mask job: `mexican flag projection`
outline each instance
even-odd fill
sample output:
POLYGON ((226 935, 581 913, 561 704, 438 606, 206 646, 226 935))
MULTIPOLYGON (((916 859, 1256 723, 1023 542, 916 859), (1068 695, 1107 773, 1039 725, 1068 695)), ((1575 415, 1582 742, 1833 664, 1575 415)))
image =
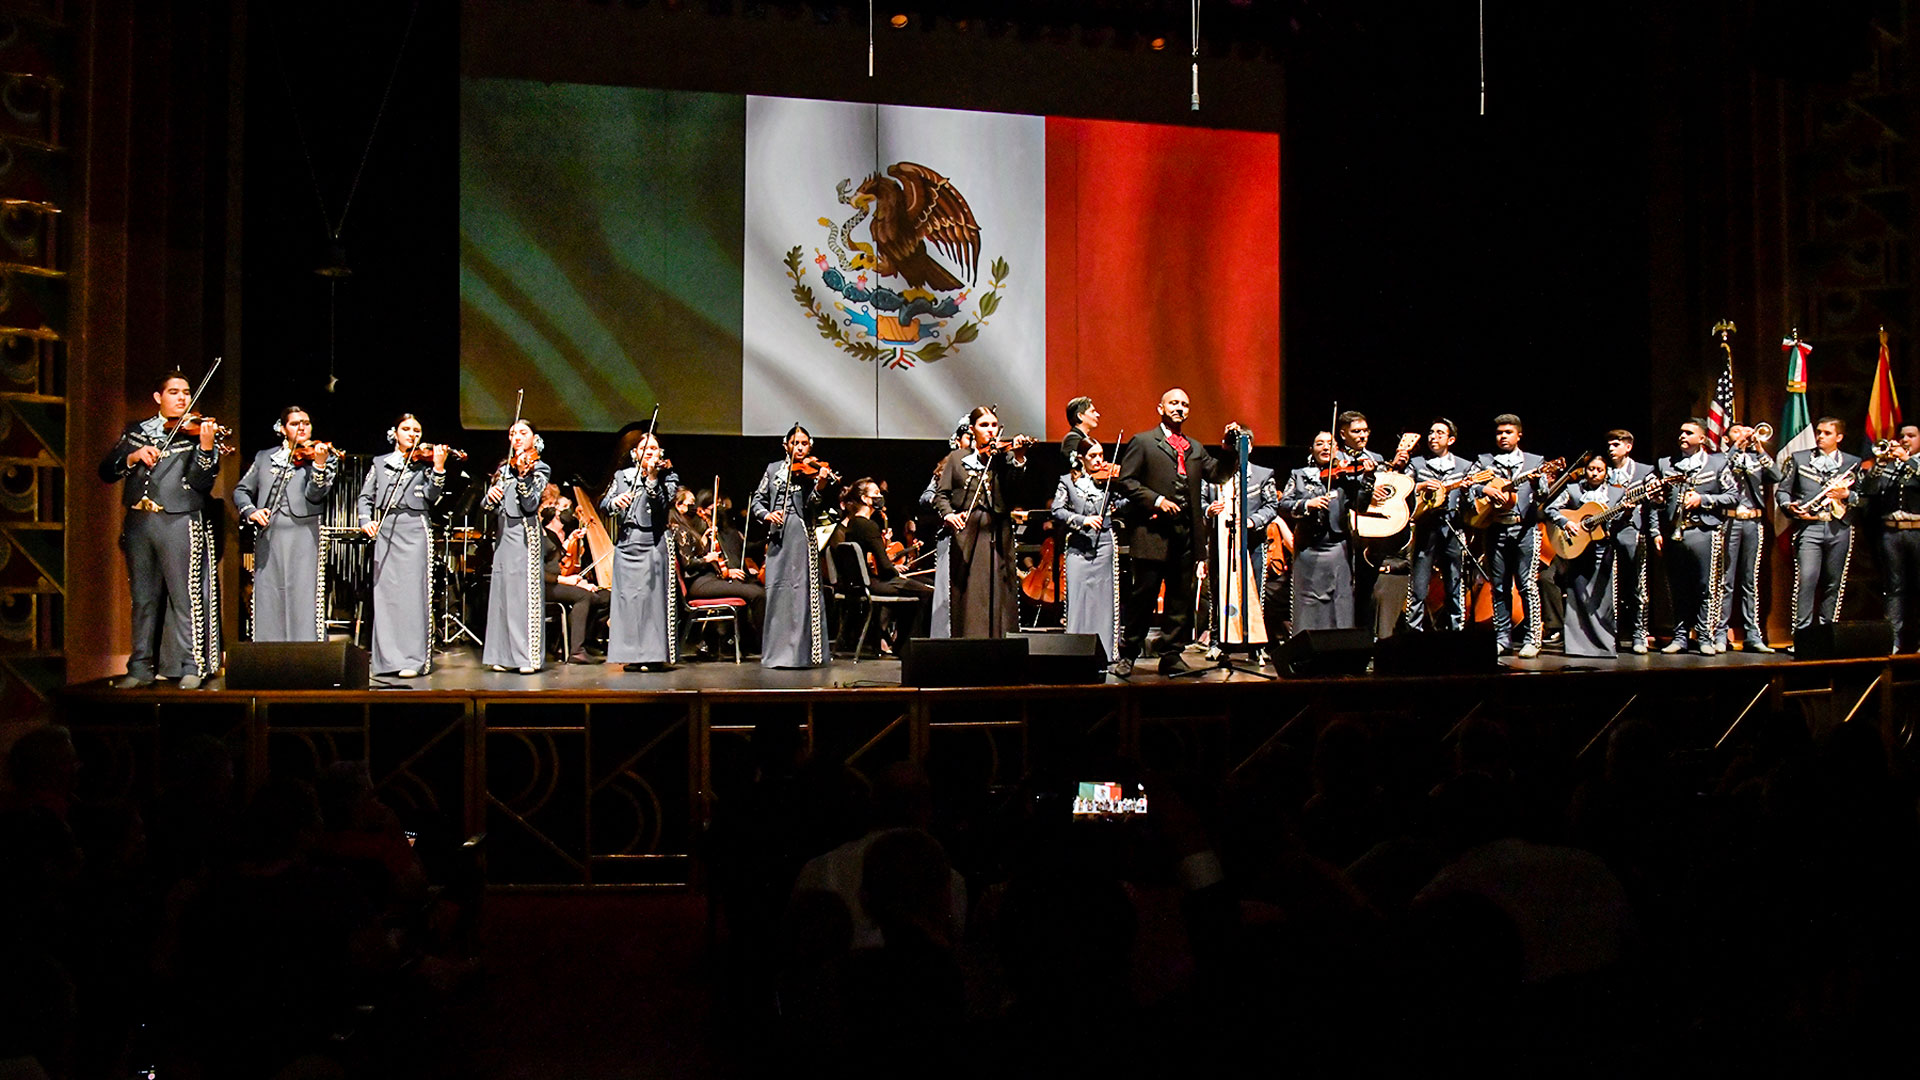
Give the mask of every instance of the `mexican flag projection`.
POLYGON ((943 437, 970 406, 997 402, 1009 430, 1059 435, 1068 398, 1092 393, 1109 409, 1148 411, 1163 387, 1183 384, 1195 398, 1197 430, 1238 417, 1277 441, 1280 385, 1278 137, 1265 134, 833 102, 471 79, 463 84, 461 213, 462 415, 467 427, 503 427, 517 386, 527 387, 527 411, 552 427, 608 431, 666 401, 673 431, 778 435, 798 419, 822 437, 943 437))

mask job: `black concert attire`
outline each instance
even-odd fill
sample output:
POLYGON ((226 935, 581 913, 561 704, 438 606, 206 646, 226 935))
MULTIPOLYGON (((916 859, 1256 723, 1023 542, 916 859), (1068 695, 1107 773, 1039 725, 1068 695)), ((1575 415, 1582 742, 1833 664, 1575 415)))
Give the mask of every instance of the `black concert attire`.
MULTIPOLYGON (((551 529, 542 528, 543 562, 543 577, 549 602, 558 602, 565 606, 567 614, 568 640, 573 655, 564 659, 584 656, 591 624, 596 609, 604 613, 610 606, 611 592, 607 589, 590 590, 576 585, 559 583, 560 566, 565 544, 551 529)), ((561 521, 564 528, 571 515, 562 515, 561 521)))
POLYGON ((1294 469, 1279 497, 1280 512, 1293 520, 1295 548, 1291 571, 1291 628, 1294 633, 1317 629, 1352 628, 1355 624, 1355 597, 1351 556, 1348 543, 1345 487, 1328 481, 1320 466, 1311 464, 1294 469), (1307 503, 1323 495, 1331 497, 1325 508, 1312 508, 1307 503))
POLYGON ((1170 433, 1164 424, 1132 437, 1123 451, 1115 484, 1117 497, 1126 504, 1126 535, 1130 551, 1131 577, 1123 618, 1122 658, 1137 659, 1144 646, 1148 627, 1154 620, 1154 605, 1164 584, 1163 631, 1157 648, 1164 657, 1179 653, 1192 639, 1196 559, 1202 556, 1205 514, 1201 485, 1205 480, 1224 480, 1229 473, 1225 463, 1217 461, 1196 438, 1170 433), (1176 504, 1176 510, 1165 514, 1154 505, 1162 496, 1176 504))
POLYGON ((1766 541, 1763 521, 1768 508, 1766 486, 1780 482, 1782 474, 1771 455, 1755 450, 1731 450, 1727 455, 1738 500, 1727 512, 1728 521, 1721 596, 1721 611, 1716 642, 1723 649, 1729 646, 1729 623, 1737 616, 1749 646, 1765 645, 1765 629, 1759 618, 1759 572, 1766 541))
POLYGON ((1880 541, 1885 611, 1894 633, 1895 652, 1914 652, 1920 645, 1920 610, 1915 607, 1916 593, 1920 593, 1920 458, 1884 463, 1869 474, 1863 486, 1874 514, 1881 522, 1880 541))
MULTIPOLYGON (((1650 630, 1650 593, 1649 586, 1655 502, 1649 500, 1614 522, 1611 535, 1605 540, 1615 548, 1614 572, 1618 614, 1618 644, 1631 651, 1635 645, 1646 646, 1650 630)), ((1622 490, 1623 497, 1641 490, 1655 475, 1654 466, 1630 459, 1621 466, 1608 465, 1608 482, 1622 490)))
MULTIPOLYGON (((1442 503, 1415 520, 1408 595, 1403 623, 1413 629, 1464 630, 1467 587, 1464 502, 1466 498, 1465 484, 1441 493, 1442 503), (1442 609, 1429 620, 1428 606, 1434 569, 1440 571, 1444 600, 1442 609)), ((1422 456, 1410 460, 1407 471, 1417 483, 1429 481, 1443 484, 1463 479, 1473 472, 1472 464, 1451 452, 1444 459, 1422 456)), ((1416 485, 1415 502, 1418 506, 1420 497, 1416 485)))
MULTIPOLYGON (((1835 622, 1839 617, 1852 547, 1853 531, 1846 517, 1834 518, 1829 507, 1823 504, 1813 521, 1789 516, 1795 560, 1795 599, 1793 627, 1796 632, 1814 624, 1835 622)), ((1794 452, 1785 464, 1774 500, 1782 508, 1813 499, 1832 479, 1858 464, 1860 458, 1842 451, 1822 455, 1817 449, 1794 452)), ((1848 491, 1847 506, 1857 506, 1862 498, 1858 488, 1848 491)))
MULTIPOLYGON (((724 576, 718 563, 708 558, 709 549, 704 532, 694 532, 702 524, 700 520, 675 517, 672 531, 679 546, 678 553, 687 599, 737 598, 747 602, 747 610, 742 629, 742 649, 747 652, 758 652, 760 634, 766 606, 766 590, 761 584, 749 578, 734 580, 724 576)), ((744 569, 744 537, 737 531, 722 527, 717 534, 721 554, 727 569, 744 569)))
MULTIPOLYGON (((873 517, 855 516, 846 518, 839 529, 845 542, 856 543, 870 559, 871 592, 878 596, 910 596, 916 599, 911 616, 900 625, 902 636, 925 636, 933 598, 933 585, 902 575, 889 559, 880 526, 873 517)), ((891 605, 882 605, 882 616, 891 619, 891 605)))
MULTIPOLYGON (((1537 476, 1513 489, 1514 500, 1485 531, 1488 570, 1493 590, 1493 618, 1498 648, 1539 648, 1543 635, 1539 582, 1540 508, 1536 501, 1541 492, 1541 478, 1537 476), (1518 628, 1512 625, 1510 589, 1518 591, 1522 601, 1522 623, 1518 628)), ((1490 470, 1498 477, 1510 479, 1541 468, 1544 459, 1539 455, 1517 450, 1510 453, 1483 453, 1477 457, 1475 471, 1490 470)), ((1483 484, 1470 487, 1470 497, 1478 497, 1487 486, 1483 484)))
POLYGON ((1702 450, 1684 458, 1661 458, 1655 469, 1659 477, 1686 476, 1666 491, 1657 523, 1666 539, 1663 551, 1674 612, 1673 642, 1685 646, 1691 636, 1697 649, 1712 646, 1720 623, 1720 576, 1724 543, 1724 514, 1738 502, 1732 470, 1725 455, 1702 450), (1682 506, 1688 492, 1700 495, 1700 506, 1689 511, 1682 506))
POLYGON ((1069 468, 1074 466, 1074 454, 1089 442, 1094 440, 1077 428, 1070 428, 1060 444, 1060 450, 1069 468))
POLYGON ((962 448, 951 451, 943 465, 933 501, 937 515, 960 514, 966 517, 966 527, 955 535, 944 523, 941 529, 951 537, 948 613, 954 637, 1000 637, 1018 629, 1012 506, 1007 488, 1011 473, 1026 468, 1008 453, 993 452, 984 462, 973 450, 962 448))
MULTIPOLYGON (((1405 550, 1406 537, 1402 535, 1394 538, 1380 538, 1369 541, 1356 536, 1350 537, 1348 548, 1354 607, 1352 626, 1373 629, 1376 637, 1389 635, 1393 624, 1403 613, 1396 609, 1383 632, 1375 615, 1380 606, 1375 594, 1384 568, 1369 559, 1369 545, 1374 553, 1392 553, 1399 563, 1398 553, 1405 550)), ((1339 483, 1346 494, 1345 504, 1348 509, 1360 509, 1370 506, 1375 487, 1375 473, 1388 467, 1384 455, 1373 450, 1355 451, 1343 447, 1336 452, 1335 464, 1350 465, 1363 457, 1375 463, 1375 469, 1347 474, 1339 483)), ((1401 575, 1400 582, 1405 583, 1404 566, 1395 566, 1401 575)))
POLYGON ((106 483, 124 482, 122 502, 127 507, 119 540, 129 571, 132 638, 126 676, 144 683, 159 677, 210 677, 220 669, 222 651, 215 541, 203 512, 219 469, 219 451, 200 449, 198 436, 177 435, 151 470, 144 464, 127 465, 128 456, 146 446, 160 447, 169 442, 161 415, 130 425, 99 465, 99 476, 106 483), (133 509, 144 495, 158 506, 158 511, 133 509))

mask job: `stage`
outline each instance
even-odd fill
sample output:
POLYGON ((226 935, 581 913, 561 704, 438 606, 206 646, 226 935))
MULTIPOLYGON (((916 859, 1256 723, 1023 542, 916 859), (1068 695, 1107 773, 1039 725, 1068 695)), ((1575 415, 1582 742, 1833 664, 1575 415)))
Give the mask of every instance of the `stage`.
POLYGON ((629 673, 607 664, 553 666, 535 675, 485 671, 470 652, 446 653, 431 675, 362 691, 205 689, 189 693, 167 686, 120 692, 99 684, 66 687, 57 708, 82 749, 87 798, 143 800, 154 791, 178 747, 196 735, 222 740, 250 789, 274 775, 311 776, 335 760, 367 760, 383 797, 411 821, 466 835, 485 833, 489 880, 498 886, 685 885, 699 881, 700 842, 716 808, 751 784, 755 765, 750 737, 757 726, 791 724, 805 748, 863 775, 897 759, 919 759, 943 781, 1006 799, 1040 778, 1069 776, 1116 761, 1227 780, 1246 768, 1302 767, 1321 728, 1334 719, 1358 719, 1390 738, 1427 746, 1447 740, 1471 717, 1491 720, 1581 766, 1596 762, 1608 728, 1629 717, 1645 718, 1708 765, 1756 739, 1801 739, 1839 723, 1873 723, 1891 743, 1910 738, 1920 657, 1797 661, 1789 655, 1623 656, 1615 660, 1505 658, 1495 672, 1424 677, 1369 675, 1260 679, 1223 672, 1167 680, 1144 664, 1133 677, 1080 685, 901 687, 899 661, 838 659, 819 670, 777 671, 725 659, 685 663, 669 673, 629 673))

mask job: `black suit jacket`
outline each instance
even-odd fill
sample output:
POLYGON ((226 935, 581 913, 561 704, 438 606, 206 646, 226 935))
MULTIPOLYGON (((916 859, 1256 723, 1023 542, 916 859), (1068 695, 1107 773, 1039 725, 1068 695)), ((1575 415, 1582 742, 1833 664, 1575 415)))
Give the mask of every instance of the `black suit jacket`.
POLYGON ((1191 537, 1204 531, 1206 505, 1200 486, 1206 480, 1223 481, 1230 470, 1226 463, 1214 457, 1198 438, 1187 433, 1190 444, 1186 455, 1187 473, 1180 477, 1177 456, 1162 426, 1158 426, 1132 437, 1122 453, 1115 488, 1127 505, 1127 539, 1132 559, 1165 560, 1179 548, 1192 555, 1191 537), (1156 500, 1162 496, 1180 505, 1180 510, 1170 514, 1155 509, 1156 500))

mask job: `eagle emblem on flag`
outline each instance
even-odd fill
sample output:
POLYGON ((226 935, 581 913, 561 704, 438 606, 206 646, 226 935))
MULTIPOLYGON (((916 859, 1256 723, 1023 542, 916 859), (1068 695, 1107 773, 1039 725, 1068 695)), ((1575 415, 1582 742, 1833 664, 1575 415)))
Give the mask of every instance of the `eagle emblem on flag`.
POLYGON ((850 177, 836 185, 837 201, 855 212, 837 223, 824 215, 816 223, 825 230, 824 251, 816 247, 811 263, 834 298, 823 303, 808 279, 811 272, 799 244, 789 249, 783 260, 796 302, 829 344, 859 360, 901 369, 950 358, 978 337, 1001 303, 1011 268, 1003 257, 989 263, 987 291, 976 296, 983 230, 964 194, 950 178, 925 165, 902 160, 866 178, 856 189, 850 177), (858 239, 862 225, 867 239, 858 239))

